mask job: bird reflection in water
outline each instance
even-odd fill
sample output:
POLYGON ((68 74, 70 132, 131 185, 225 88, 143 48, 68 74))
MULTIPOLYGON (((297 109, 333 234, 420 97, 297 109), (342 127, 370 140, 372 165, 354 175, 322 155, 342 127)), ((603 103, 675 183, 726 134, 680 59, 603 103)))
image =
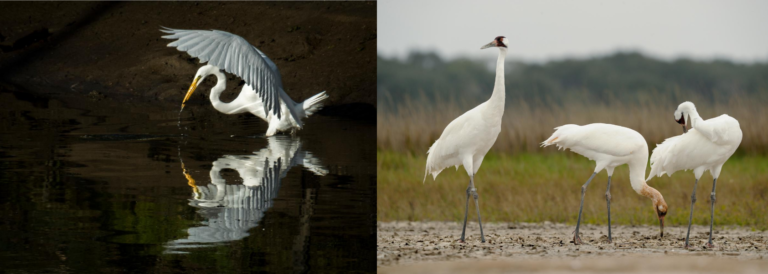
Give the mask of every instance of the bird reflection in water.
MULTIPOLYGON (((257 226, 266 211, 271 208, 281 186, 281 180, 293 166, 300 165, 317 175, 324 176, 329 172, 310 152, 302 150, 300 139, 286 136, 273 136, 267 138, 268 146, 249 155, 226 155, 214 161, 210 173, 210 184, 199 186, 182 163, 183 172, 193 190, 193 197, 188 205, 198 208, 197 212, 207 220, 202 222, 203 226, 192 227, 187 230, 188 237, 166 243, 167 253, 185 253, 182 249, 207 246, 214 244, 239 240, 249 236, 248 230, 257 226), (242 184, 227 184, 220 172, 226 169, 236 170, 242 180, 242 184)), ((312 210, 304 205, 302 209, 302 220, 308 228, 309 216, 312 210)), ((303 198, 313 204, 314 198, 312 193, 304 193, 311 196, 303 198)), ((308 237, 307 233, 301 237, 308 237)), ((296 239, 301 242, 307 241, 296 239)))

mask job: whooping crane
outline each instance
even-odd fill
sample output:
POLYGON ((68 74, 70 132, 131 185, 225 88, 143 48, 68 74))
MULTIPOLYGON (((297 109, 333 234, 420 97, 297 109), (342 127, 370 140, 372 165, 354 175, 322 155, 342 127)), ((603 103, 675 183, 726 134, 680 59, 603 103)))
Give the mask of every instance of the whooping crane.
POLYGON ((691 198, 691 212, 689 216, 688 231, 686 235, 685 248, 689 248, 689 238, 694 204, 696 200, 696 185, 705 171, 709 170, 713 178, 711 197, 711 212, 710 233, 707 247, 713 248, 712 233, 714 217, 715 187, 723 165, 735 151, 741 143, 742 135, 739 124, 737 120, 725 114, 704 121, 699 115, 693 103, 685 102, 679 105, 674 114, 675 121, 683 126, 684 134, 669 138, 655 148, 650 159, 651 169, 648 180, 655 176, 661 176, 665 174, 672 175, 675 171, 692 169, 696 179, 691 198), (685 129, 688 124, 692 130, 685 129))
POLYGON ((440 172, 447 167, 463 165, 470 178, 469 184, 466 191, 465 216, 460 242, 464 242, 467 221, 469 197, 473 195, 477 211, 481 234, 481 241, 485 242, 480 214, 477 191, 474 185, 474 176, 482 163, 484 157, 495 142, 501 130, 501 122, 504 110, 505 100, 504 62, 507 51, 508 41, 504 36, 498 36, 491 42, 480 48, 499 47, 499 53, 497 61, 495 85, 490 99, 463 114, 451 122, 445 129, 438 140, 429 148, 424 180, 429 173, 435 179, 440 172))
POLYGON ((555 132, 545 141, 541 143, 542 148, 553 144, 562 149, 569 149, 596 162, 596 166, 593 173, 587 181, 581 188, 581 201, 576 229, 574 233, 574 244, 582 244, 579 234, 579 229, 586 188, 597 173, 605 169, 608 175, 608 183, 605 195, 608 209, 608 241, 612 242, 610 219, 610 187, 611 177, 615 167, 628 163, 630 182, 632 187, 638 194, 650 198, 660 222, 660 234, 663 238, 664 219, 668 207, 661 193, 652 187, 648 186, 644 178, 648 157, 648 149, 645 139, 636 131, 628 128, 609 124, 595 123, 582 126, 569 124, 555 128, 555 132))

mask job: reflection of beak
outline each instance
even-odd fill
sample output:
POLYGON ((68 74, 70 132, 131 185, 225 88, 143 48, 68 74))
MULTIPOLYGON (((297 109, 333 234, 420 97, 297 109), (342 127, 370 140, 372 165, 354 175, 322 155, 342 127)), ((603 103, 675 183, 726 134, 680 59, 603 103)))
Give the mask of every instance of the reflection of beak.
POLYGON ((191 96, 197 87, 199 83, 198 83, 201 78, 201 76, 199 76, 195 78, 188 91, 182 103, 181 109, 182 111, 184 107, 186 102, 191 96))
POLYGON ((494 47, 496 46, 496 42, 495 40, 481 47, 481 49, 485 49, 487 48, 494 47))
POLYGON ((660 216, 659 218, 660 224, 660 237, 663 237, 664 233, 663 234, 664 224, 664 216, 660 216))
POLYGON ((182 162, 182 167, 184 176, 187 178, 189 186, 192 187, 194 193, 197 194, 199 193, 198 187, 196 186, 196 182, 191 175, 187 171, 184 167, 183 163, 182 162))

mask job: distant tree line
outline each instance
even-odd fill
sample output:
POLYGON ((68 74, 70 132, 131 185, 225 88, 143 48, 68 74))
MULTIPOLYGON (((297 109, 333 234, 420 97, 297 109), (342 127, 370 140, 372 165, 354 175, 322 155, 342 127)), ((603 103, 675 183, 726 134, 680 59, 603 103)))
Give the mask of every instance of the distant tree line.
MULTIPOLYGON (((611 55, 587 59, 569 59, 539 64, 512 62, 506 64, 506 80, 507 100, 523 100, 527 102, 538 102, 562 104, 572 100, 606 103, 617 100, 626 101, 641 98, 652 100, 659 97, 672 96, 663 99, 679 99, 681 93, 694 94, 700 99, 709 101, 720 100, 733 95, 758 95, 763 99, 768 91, 768 63, 742 64, 724 60, 700 61, 685 59, 666 61, 651 58, 635 52, 619 52, 611 55)), ((378 56, 377 99, 379 106, 388 109, 395 108, 408 98, 412 100, 428 99, 427 103, 436 99, 480 101, 487 99, 492 91, 495 74, 492 63, 464 58, 446 60, 432 52, 412 52, 403 60, 378 56)))

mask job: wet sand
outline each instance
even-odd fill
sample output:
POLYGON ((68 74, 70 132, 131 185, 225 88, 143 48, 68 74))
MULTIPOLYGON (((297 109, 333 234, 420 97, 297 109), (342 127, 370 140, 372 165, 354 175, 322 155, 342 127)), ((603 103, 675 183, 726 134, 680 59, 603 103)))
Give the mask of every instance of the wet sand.
POLYGON ((450 222, 390 222, 377 224, 377 263, 380 272, 388 273, 431 272, 521 272, 544 271, 550 272, 583 271, 588 272, 599 271, 643 273, 661 270, 677 273, 721 272, 760 273, 762 269, 768 269, 768 232, 751 230, 739 227, 716 227, 714 234, 714 249, 705 249, 709 228, 704 226, 693 226, 691 234, 691 250, 683 249, 686 227, 665 227, 664 238, 659 238, 659 227, 650 225, 638 226, 612 226, 613 243, 607 243, 607 225, 583 225, 580 229, 581 238, 584 244, 576 246, 572 242, 573 225, 545 223, 501 223, 483 224, 487 243, 481 243, 479 227, 476 222, 468 224, 466 244, 457 243, 461 233, 461 224, 450 222))

